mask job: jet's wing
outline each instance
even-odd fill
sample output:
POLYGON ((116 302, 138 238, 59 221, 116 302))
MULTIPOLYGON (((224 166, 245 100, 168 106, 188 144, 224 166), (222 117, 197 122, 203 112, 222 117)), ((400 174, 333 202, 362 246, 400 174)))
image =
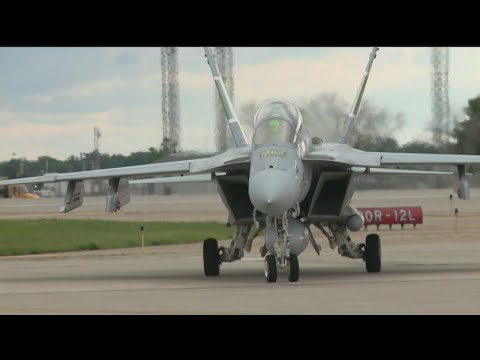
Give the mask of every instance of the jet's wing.
MULTIPOLYGON (((455 175, 455 172, 435 171, 427 171, 402 169, 380 168, 359 167, 351 167, 351 171, 361 175, 455 175)), ((191 175, 189 174, 183 174, 179 176, 168 176, 128 181, 130 184, 139 184, 162 183, 179 183, 202 182, 211 182, 213 179, 211 172, 206 174, 191 175)), ((232 159, 228 159, 220 164, 220 167, 228 167, 229 164, 244 164, 248 158, 248 150, 243 155, 239 151, 237 156, 232 159)), ((218 172, 214 175, 225 175, 225 172, 218 172)), ((201 159, 204 164, 206 159, 201 159)), ((211 164, 213 162, 210 158, 211 164)))
POLYGON ((312 147, 311 151, 304 155, 303 160, 323 166, 340 167, 349 167, 353 166, 364 167, 381 167, 381 154, 375 153, 371 153, 352 148, 346 144, 334 143, 324 143, 317 147, 312 147))
POLYGON ((117 168, 105 169, 77 172, 58 174, 49 174, 42 176, 6 180, 0 181, 0 185, 21 184, 46 183, 68 181, 97 180, 115 178, 135 177, 149 175, 173 175, 187 173, 190 171, 190 165, 195 160, 183 160, 181 161, 177 161, 144 165, 133 166, 117 168))
POLYGON ((435 154, 409 153, 379 153, 372 153, 380 156, 380 161, 382 166, 387 165, 447 165, 456 166, 457 168, 458 181, 456 185, 457 196, 461 199, 469 199, 469 189, 470 187, 467 178, 466 166, 471 165, 480 165, 480 156, 476 155, 435 154))
POLYGON ((251 149, 248 145, 243 147, 232 148, 218 155, 208 158, 193 160, 190 167, 190 173, 200 173, 218 171, 224 171, 237 169, 248 170, 251 154, 251 149))
POLYGON ((242 167, 248 167, 250 160, 250 153, 251 151, 249 147, 238 148, 230 149, 221 154, 206 158, 176 161, 143 165, 106 169, 77 172, 58 174, 48 174, 43 176, 31 177, 0 181, 0 185, 47 183, 67 181, 98 180, 116 178, 133 178, 143 176, 172 176, 177 175, 181 176, 195 173, 198 174, 217 171, 225 171, 242 167))
POLYGON ((444 154, 435 154, 413 153, 383 153, 380 152, 376 153, 370 153, 379 155, 381 159, 381 165, 425 165, 429 164, 448 165, 480 165, 480 156, 476 155, 466 155, 444 154))
MULTIPOLYGON (((129 184, 141 184, 162 183, 179 183, 202 182, 210 182, 214 179, 211 174, 199 174, 197 175, 171 176, 152 178, 136 180, 129 181, 129 184)), ((216 175, 225 175, 225 173, 216 173, 216 175)))
POLYGON ((303 160, 309 162, 313 162, 315 165, 327 167, 364 167, 379 173, 381 168, 383 172, 392 170, 383 168, 384 166, 401 165, 449 165, 457 167, 458 182, 457 185, 457 194, 460 199, 469 199, 469 185, 467 178, 466 166, 471 165, 480 165, 480 156, 476 155, 436 154, 414 153, 367 152, 352 148, 345 144, 331 143, 326 143, 312 148, 311 151, 304 155, 303 160), (375 168, 379 170, 372 170, 375 168))
POLYGON ((398 165, 480 165, 480 156, 476 155, 435 154, 415 153, 399 153, 377 152, 369 152, 355 149, 345 144, 333 143, 325 143, 315 147, 303 157, 303 160, 318 163, 319 165, 332 166, 346 166, 373 167, 380 168, 384 166, 398 165))
POLYGON ((149 176, 187 176, 195 173, 197 177, 202 174, 218 171, 239 170, 247 170, 250 162, 250 149, 246 147, 231 149, 221 154, 208 158, 176 161, 152 164, 106 169, 58 174, 49 174, 41 176, 0 181, 0 185, 43 183, 48 183, 66 181, 68 185, 63 206, 59 208, 61 212, 67 212, 79 207, 83 204, 84 190, 84 180, 95 180, 108 179, 108 186, 106 202, 106 212, 115 212, 130 201, 128 182, 130 178, 149 176))
MULTIPOLYGON (((455 175, 455 172, 431 171, 414 170, 402 169, 378 168, 353 167, 352 166, 351 170, 356 173, 366 175, 407 175, 455 175)), ((467 174, 470 175, 472 174, 467 174)))

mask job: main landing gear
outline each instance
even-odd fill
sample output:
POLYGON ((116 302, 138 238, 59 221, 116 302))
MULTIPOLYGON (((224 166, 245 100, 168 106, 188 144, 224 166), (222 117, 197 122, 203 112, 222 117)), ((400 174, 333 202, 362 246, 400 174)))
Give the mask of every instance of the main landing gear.
POLYGON ((369 234, 366 238, 365 246, 364 251, 364 260, 366 264, 366 268, 367 272, 372 273, 376 273, 380 272, 381 268, 381 248, 380 237, 376 234, 369 234))
POLYGON ((204 272, 206 276, 218 276, 220 272, 220 268, 221 260, 220 261, 218 242, 216 239, 209 238, 204 241, 203 246, 203 254, 204 272))
POLYGON ((342 256, 348 257, 354 259, 362 258, 366 264, 366 270, 370 273, 377 273, 381 271, 381 244, 379 235, 375 234, 370 234, 366 236, 365 243, 353 243, 349 235, 345 225, 341 224, 330 223, 328 226, 330 233, 324 228, 322 224, 313 224, 318 228, 319 228, 329 241, 331 249, 338 247, 338 253, 342 256))
POLYGON ((206 276, 218 276, 220 272, 220 264, 227 262, 231 262, 239 260, 243 257, 245 252, 249 252, 251 250, 252 242, 264 228, 261 226, 249 236, 252 226, 251 224, 237 225, 229 247, 219 246, 217 239, 209 238, 203 242, 203 254, 204 272, 206 276))

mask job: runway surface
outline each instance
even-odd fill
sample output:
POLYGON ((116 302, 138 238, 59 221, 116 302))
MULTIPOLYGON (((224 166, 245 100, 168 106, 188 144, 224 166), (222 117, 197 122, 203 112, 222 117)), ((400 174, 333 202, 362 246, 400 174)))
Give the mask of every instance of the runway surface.
MULTIPOLYGON (((378 232, 382 239, 382 272, 378 274, 367 274, 363 261, 340 257, 335 250, 330 249, 327 241, 316 232, 317 240, 322 247, 321 255, 317 256, 310 247, 299 257, 301 270, 299 283, 288 283, 286 272, 279 272, 278 283, 266 284, 263 273, 263 260, 257 252, 262 240, 256 239, 252 252, 242 261, 222 265, 220 277, 206 278, 203 274, 201 244, 148 247, 143 255, 138 249, 103 250, 0 258, 0 314, 480 314, 480 211, 479 192, 473 189, 471 201, 454 200, 454 207, 461 209, 456 228, 454 217, 449 216, 448 191, 356 192, 353 203, 358 206, 423 206, 426 221, 415 230, 407 227, 403 230, 383 228, 378 232)), ((205 195, 184 197, 134 197, 123 213, 103 215, 121 220, 137 219, 176 220, 187 218, 191 220, 211 219, 225 222, 226 212, 217 196, 205 195), (195 209, 200 209, 201 214, 194 215, 195 209)), ((101 198, 90 198, 90 208, 82 209, 76 214, 55 214, 50 207, 61 203, 63 199, 41 199, 34 207, 18 201, 0 201, 0 218, 32 218, 45 217, 44 212, 61 217, 99 217, 105 207, 101 198)), ((353 233, 353 241, 362 242, 367 233, 376 232, 374 228, 353 233)))

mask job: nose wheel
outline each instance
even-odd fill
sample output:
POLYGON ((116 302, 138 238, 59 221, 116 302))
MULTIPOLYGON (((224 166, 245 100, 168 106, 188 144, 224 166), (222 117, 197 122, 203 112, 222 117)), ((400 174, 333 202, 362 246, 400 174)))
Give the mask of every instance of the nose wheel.
POLYGON ((265 261, 264 265, 265 269, 265 277, 267 282, 276 282, 277 278, 277 267, 276 258, 271 254, 270 254, 265 257, 265 261))
MULTIPOLYGON (((276 282, 278 273, 277 268, 277 261, 274 255, 270 254, 265 257, 264 268, 265 266, 265 277, 267 282, 276 282)), ((298 281, 299 277, 299 263, 297 255, 291 253, 288 262, 288 278, 290 282, 294 282, 298 281)))
POLYGON ((288 269, 289 271, 288 278, 290 282, 294 282, 298 281, 299 277, 299 263, 297 255, 293 254, 290 254, 290 256, 288 264, 288 269))

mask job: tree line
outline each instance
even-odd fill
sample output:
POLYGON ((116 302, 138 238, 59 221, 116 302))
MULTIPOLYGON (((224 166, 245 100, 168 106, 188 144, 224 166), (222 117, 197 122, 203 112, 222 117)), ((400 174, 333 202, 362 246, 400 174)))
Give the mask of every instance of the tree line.
MULTIPOLYGON (((12 159, 8 161, 0 162, 0 177, 6 177, 11 178, 37 176, 47 173, 61 173, 82 171, 94 169, 95 155, 93 152, 82 156, 70 155, 66 160, 60 160, 47 156, 40 156, 37 160, 17 159, 12 159)), ((158 149, 151 147, 146 151, 133 152, 129 155, 115 154, 100 154, 100 165, 102 169, 128 166, 148 164, 153 163, 160 160, 167 153, 162 149, 158 149)))

